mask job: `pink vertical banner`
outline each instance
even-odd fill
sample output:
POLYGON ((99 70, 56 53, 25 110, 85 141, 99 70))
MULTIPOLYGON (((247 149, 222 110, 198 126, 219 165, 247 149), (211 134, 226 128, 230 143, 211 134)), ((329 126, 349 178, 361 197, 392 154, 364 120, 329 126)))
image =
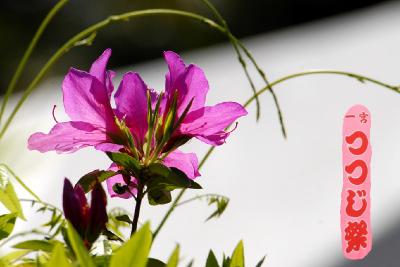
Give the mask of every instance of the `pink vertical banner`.
POLYGON ((371 147, 370 140, 371 115, 367 108, 361 105, 355 105, 348 110, 344 118, 343 127, 343 142, 342 146, 343 166, 343 186, 341 196, 341 227, 342 249, 345 257, 352 260, 363 259, 370 251, 372 247, 372 239, 370 215, 370 208, 371 204, 370 197, 370 189, 371 185, 370 174, 371 147))

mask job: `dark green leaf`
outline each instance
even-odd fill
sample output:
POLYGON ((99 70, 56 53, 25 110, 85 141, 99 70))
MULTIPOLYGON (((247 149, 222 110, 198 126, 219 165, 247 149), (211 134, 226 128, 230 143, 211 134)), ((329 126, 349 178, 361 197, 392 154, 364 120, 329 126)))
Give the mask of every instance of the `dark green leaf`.
POLYGON ((111 256, 109 255, 104 255, 100 256, 97 256, 93 258, 93 260, 94 262, 97 267, 108 267, 110 262, 111 256))
POLYGON ((140 164, 138 160, 124 153, 118 153, 108 152, 107 154, 110 159, 115 163, 120 166, 124 167, 124 169, 132 174, 133 176, 138 177, 140 176, 141 167, 140 164))
POLYGON ((146 267, 165 267, 166 265, 166 264, 159 260, 154 258, 149 258, 147 263, 146 267))
POLYGON ((192 267, 194 263, 194 259, 192 259, 187 265, 186 267, 192 267))
POLYGON ((5 214, 0 216, 0 240, 5 238, 9 236, 11 233, 14 227, 17 215, 16 213, 13 213, 9 214, 5 214))
POLYGON ((241 241, 240 241, 233 252, 232 256, 231 257, 231 261, 229 267, 245 267, 244 252, 243 242, 241 241))
POLYGON ((171 193, 169 191, 163 190, 151 190, 153 191, 149 191, 147 195, 148 195, 148 200, 150 205, 158 205, 170 203, 172 199, 171 193))
POLYGON ((111 258, 110 267, 134 266, 137 267, 145 267, 147 263, 149 253, 152 241, 152 235, 149 224, 147 223, 138 231, 120 248, 116 252, 111 258))
POLYGON ((256 267, 261 267, 264 262, 266 258, 266 256, 265 256, 257 263, 256 267))
POLYGON ((214 251, 210 250, 207 258, 206 265, 205 267, 219 267, 219 265, 214 253, 212 252, 214 251))
POLYGON ((100 183, 117 174, 116 173, 116 172, 111 171, 99 170, 95 170, 93 171, 88 173, 79 179, 78 183, 86 193, 92 190, 98 181, 100 183))
POLYGON ((40 250, 46 252, 50 252, 53 250, 54 244, 48 241, 42 240, 27 240, 29 241, 24 241, 13 246, 14 248, 21 249, 25 249, 34 251, 38 251, 40 250))
POLYGON ((230 257, 225 257, 227 256, 223 255, 223 260, 222 267, 230 267, 231 260, 230 257))
POLYGON ((107 237, 108 240, 117 241, 123 242, 123 241, 119 236, 107 229, 103 230, 102 234, 107 237))
POLYGON ((132 224, 132 222, 128 215, 124 214, 125 215, 120 215, 115 217, 116 219, 116 220, 128 223, 128 224, 132 224))
POLYGON ((185 173, 184 173, 178 169, 173 167, 169 168, 160 163, 154 163, 149 165, 147 174, 149 178, 147 185, 149 191, 162 189, 164 190, 171 191, 178 188, 184 188, 201 189, 200 185, 187 177, 185 173))

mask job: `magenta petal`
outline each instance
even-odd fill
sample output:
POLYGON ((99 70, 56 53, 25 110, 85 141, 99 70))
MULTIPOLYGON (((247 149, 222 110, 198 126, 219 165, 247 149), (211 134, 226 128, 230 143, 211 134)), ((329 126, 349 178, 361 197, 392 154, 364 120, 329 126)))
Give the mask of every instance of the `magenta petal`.
POLYGON ((196 154, 192 153, 184 153, 178 150, 174 150, 176 151, 171 152, 163 161, 164 164, 169 167, 174 167, 180 170, 186 174, 190 179, 193 179, 199 176, 200 176, 200 174, 198 170, 198 160, 196 154))
POLYGON ((74 69, 71 69, 65 78, 62 85, 65 111, 73 121, 82 121, 101 126, 106 129, 106 128, 112 130, 114 123, 114 115, 110 103, 107 90, 104 84, 103 84, 96 78, 85 72, 74 69))
POLYGON ((36 133, 30 136, 28 142, 28 148, 31 150, 37 150, 41 152, 55 151, 58 153, 69 153, 74 152, 84 147, 97 145, 105 142, 109 142, 105 133, 89 123, 83 122, 65 122, 61 123, 57 123, 48 134, 40 133, 36 133))
POLYGON ((166 83, 165 88, 167 97, 172 98, 176 89, 179 97, 178 100, 178 114, 180 116, 192 99, 193 99, 192 105, 190 110, 195 110, 205 106, 204 105, 209 88, 208 82, 202 69, 192 64, 186 67, 182 59, 176 53, 169 51, 163 53, 169 69, 169 71, 166 76, 166 83))
MULTIPOLYGON (((114 176, 107 179, 106 181, 107 187, 107 192, 108 190, 110 196, 113 197, 118 197, 122 198, 127 199, 131 198, 133 196, 128 192, 123 193, 125 194, 117 194, 113 189, 114 184, 119 183, 122 185, 126 185, 126 183, 125 183, 122 175, 119 174, 114 176)), ((130 186, 129 187, 130 191, 135 195, 137 194, 137 190, 135 186, 137 182, 135 178, 131 176, 131 181, 132 185, 130 186)), ((114 162, 109 168, 109 170, 116 171, 118 171, 118 167, 114 162)))
POLYGON ((171 51, 165 51, 164 53, 164 57, 169 69, 169 71, 166 75, 166 82, 165 86, 167 95, 168 94, 173 94, 172 90, 177 89, 173 87, 179 77, 184 72, 186 67, 184 62, 180 57, 179 55, 171 51))
POLYGON ((101 83, 105 84, 106 80, 106 76, 107 74, 106 72, 107 64, 111 55, 111 49, 106 49, 102 54, 92 65, 89 72, 92 76, 96 77, 101 83))
POLYGON ((180 96, 178 104, 179 106, 178 111, 178 115, 181 115, 189 103, 193 98, 193 101, 190 110, 192 111, 204 107, 206 99, 207 94, 209 89, 209 85, 204 73, 202 69, 201 69, 195 65, 190 65, 187 69, 186 73, 182 77, 182 81, 181 86, 177 88, 180 96))
POLYGON ((122 145, 110 143, 100 143, 102 144, 95 145, 95 149, 100 151, 107 152, 119 152, 123 147, 122 145))
POLYGON ((225 128, 234 122, 238 118, 247 114, 247 112, 242 105, 234 102, 224 102, 214 106, 202 108, 189 113, 180 126, 179 129, 180 134, 192 136, 212 145, 221 145, 230 134, 225 132, 225 128))
POLYGON ((129 72, 124 75, 119 87, 115 95, 116 108, 118 112, 120 117, 124 118, 127 124, 131 129, 136 136, 137 140, 143 141, 148 128, 147 123, 147 87, 141 78, 137 73, 129 72))

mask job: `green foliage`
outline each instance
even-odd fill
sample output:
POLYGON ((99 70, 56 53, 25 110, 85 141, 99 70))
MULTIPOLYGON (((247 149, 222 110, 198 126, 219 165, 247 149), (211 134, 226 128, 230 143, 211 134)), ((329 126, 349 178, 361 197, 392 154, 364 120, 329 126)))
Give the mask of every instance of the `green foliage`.
POLYGON ((161 261, 157 259, 151 258, 149 258, 147 263, 146 267, 164 267, 167 265, 161 261))
POLYGON ((257 263, 256 267, 261 267, 263 264, 266 258, 266 256, 265 256, 257 263))
POLYGON ((17 215, 16 213, 12 213, 8 214, 5 214, 0 216, 0 240, 5 238, 9 236, 11 233, 14 227, 17 215))
POLYGON ((65 249, 63 245, 61 244, 56 244, 51 254, 51 258, 50 259, 46 265, 46 267, 72 267, 72 265, 69 261, 65 252, 65 249))
POLYGON ((0 202, 12 213, 17 213, 18 217, 24 220, 26 220, 25 219, 21 205, 16 194, 13 186, 10 180, 10 176, 9 172, 5 169, 4 168, 0 168, 0 202))
POLYGON ((244 250, 243 243, 244 242, 240 241, 233 252, 230 263, 229 267, 245 267, 244 250))
POLYGON ((120 228, 126 228, 130 226, 131 225, 127 222, 123 220, 121 220, 121 216, 122 216, 122 218, 130 217, 126 214, 129 213, 125 210, 121 208, 113 208, 108 214, 109 222, 108 220, 107 228, 118 236, 121 237, 123 236, 121 231, 122 229, 120 228))
POLYGON ((219 196, 213 196, 209 198, 208 203, 209 206, 216 204, 216 209, 212 214, 207 217, 206 221, 211 220, 209 219, 220 217, 226 209, 229 203, 229 199, 225 197, 219 196))
POLYGON ((68 224, 67 231, 68 243, 69 243, 80 266, 91 267, 95 267, 95 266, 91 258, 80 237, 76 231, 70 223, 68 221, 67 226, 68 224))
POLYGON ((120 153, 108 152, 107 155, 111 160, 119 166, 123 167, 130 175, 136 177, 140 177, 140 173, 142 168, 139 161, 125 153, 120 153))
POLYGON ((214 253, 212 250, 210 250, 207 258, 205 267, 219 267, 219 265, 214 253))
POLYGON ((121 247, 116 251, 115 255, 111 257, 110 267, 132 266, 139 267, 145 267, 147 263, 149 253, 152 241, 152 236, 148 222, 138 231, 121 247))
POLYGON ((49 241, 43 240, 27 240, 29 241, 24 241, 16 244, 12 247, 19 249, 24 249, 28 250, 37 251, 42 250, 40 251, 50 252, 53 250, 54 244, 54 243, 49 241))
POLYGON ((176 246, 176 247, 170 257, 167 263, 166 267, 176 267, 178 266, 179 258, 179 246, 176 246))
POLYGON ((79 179, 78 183, 86 193, 92 190, 98 181, 100 183, 117 174, 115 173, 117 172, 109 171, 99 170, 95 170, 93 171, 88 173, 79 179))

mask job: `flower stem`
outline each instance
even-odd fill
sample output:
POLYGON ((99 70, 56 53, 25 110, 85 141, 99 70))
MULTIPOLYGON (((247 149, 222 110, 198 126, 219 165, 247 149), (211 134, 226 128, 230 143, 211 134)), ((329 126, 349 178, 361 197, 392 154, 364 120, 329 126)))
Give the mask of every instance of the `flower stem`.
POLYGON ((0 122, 1 122, 6 106, 10 96, 13 92, 20 77, 29 59, 44 31, 53 18, 64 5, 68 3, 69 0, 60 0, 50 11, 43 20, 28 46, 21 60, 18 65, 16 70, 8 86, 1 105, 0 112, 0 122))
MULTIPOLYGON (((385 83, 369 77, 354 73, 350 72, 334 70, 309 70, 285 76, 276 80, 265 87, 256 92, 256 94, 251 97, 244 103, 244 107, 249 106, 256 98, 258 96, 269 90, 273 86, 275 86, 283 82, 294 78, 311 75, 320 75, 318 74, 333 75, 346 76, 357 80, 361 82, 369 82, 377 85, 391 90, 397 93, 400 93, 400 86, 396 86, 385 83)), ((153 235, 153 240, 154 240, 174 210, 178 205, 180 200, 183 196, 186 190, 187 189, 182 189, 179 193, 174 201, 162 219, 155 231, 153 235)), ((199 170, 211 155, 215 149, 215 146, 208 149, 205 155, 202 159, 199 165, 199 170)))
POLYGON ((132 219, 131 237, 137 230, 137 228, 139 219, 140 211, 142 200, 144 196, 144 188, 141 182, 139 181, 137 192, 136 201, 134 212, 133 221, 132 219))

